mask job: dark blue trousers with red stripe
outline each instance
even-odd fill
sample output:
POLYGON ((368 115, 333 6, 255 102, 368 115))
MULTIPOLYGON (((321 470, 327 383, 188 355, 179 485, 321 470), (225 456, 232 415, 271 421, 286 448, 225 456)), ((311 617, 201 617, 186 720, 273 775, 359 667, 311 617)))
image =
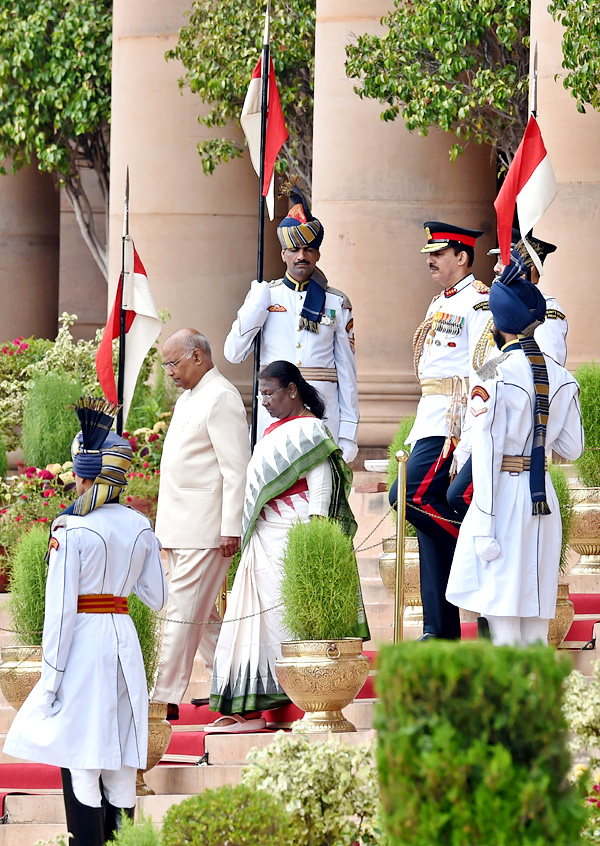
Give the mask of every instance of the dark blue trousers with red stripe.
MULTIPOLYGON (((460 517, 448 503, 447 494, 450 482, 449 473, 452 461, 452 450, 445 460, 441 458, 445 437, 430 437, 418 440, 413 446, 407 464, 407 496, 406 519, 416 527, 419 546, 421 590, 424 619, 423 632, 447 639, 460 639, 460 626, 459 609, 446 600, 445 592, 458 535, 460 517)), ((397 495, 394 485, 390 491, 390 501, 395 502, 397 495)))
POLYGON ((473 491, 472 462, 471 455, 467 460, 448 488, 447 495, 447 501, 451 508, 458 514, 462 522, 472 501, 473 491))

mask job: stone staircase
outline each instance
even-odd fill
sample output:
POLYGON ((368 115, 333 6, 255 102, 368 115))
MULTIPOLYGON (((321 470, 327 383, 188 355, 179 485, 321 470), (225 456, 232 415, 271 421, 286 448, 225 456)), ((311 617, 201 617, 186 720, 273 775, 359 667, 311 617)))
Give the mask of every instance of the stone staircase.
MULTIPOLYGON (((155 795, 139 797, 136 805, 159 824, 169 807, 189 795, 225 784, 237 783, 240 779, 242 766, 250 749, 264 747, 272 742, 274 734, 266 733, 207 735, 204 742, 209 764, 200 766, 193 756, 188 764, 176 763, 167 756, 166 761, 146 774, 145 782, 155 791, 155 795)), ((359 525, 356 541, 357 555, 366 609, 373 640, 364 645, 366 650, 377 650, 377 644, 393 640, 393 598, 385 589, 379 576, 379 560, 382 538, 394 535, 395 527, 388 513, 387 496, 383 489, 383 474, 357 472, 351 500, 359 525)), ((5 816, 0 825, 0 846, 32 846, 37 841, 66 833, 63 802, 60 789, 38 795, 11 794, 5 798, 5 816)), ((358 729, 356 733, 338 735, 343 742, 355 745, 375 736, 372 727, 374 699, 357 699, 343 711, 358 729)), ((200 659, 196 659, 193 673, 184 701, 189 703, 191 698, 208 696, 210 681, 200 659)), ((600 593, 600 577, 586 576, 572 576, 569 580, 572 593, 600 593)), ((587 674, 598 655, 597 650, 583 651, 564 650, 571 655, 574 665, 587 674)), ((15 713, 0 694, 0 748, 15 713)), ((10 643, 9 624, 5 609, 6 596, 0 595, 0 645, 10 643)), ((422 633, 418 623, 404 626, 404 639, 414 639, 422 633)), ((173 723, 174 735, 199 728, 173 723)), ((15 763, 15 759, 0 753, 0 763, 15 763)), ((2 783, 0 771, 0 794, 11 786, 2 783)), ((475 616, 463 613, 463 621, 473 620, 475 616)), ((317 743, 322 736, 318 735, 311 738, 317 743)))

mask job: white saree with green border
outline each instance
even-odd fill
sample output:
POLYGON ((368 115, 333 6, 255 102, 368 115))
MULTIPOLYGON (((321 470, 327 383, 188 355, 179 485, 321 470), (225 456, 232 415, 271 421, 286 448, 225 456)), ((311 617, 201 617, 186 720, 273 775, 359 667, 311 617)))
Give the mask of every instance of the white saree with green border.
MULTIPOLYGON (((257 443, 247 471, 242 533, 242 553, 216 649, 210 699, 210 709, 226 715, 266 710, 287 704, 289 700, 278 683, 275 672, 275 660, 281 656, 281 642, 291 638, 282 625, 280 600, 281 560, 287 541, 288 529, 298 520, 309 521, 309 501, 306 492, 289 492, 309 471, 328 460, 332 473, 332 492, 328 516, 339 521, 344 532, 353 538, 357 527, 348 502, 353 474, 343 460, 341 451, 322 422, 316 418, 302 416, 281 421, 257 443)), ((357 604, 357 621, 353 635, 368 640, 369 632, 360 595, 357 604)))

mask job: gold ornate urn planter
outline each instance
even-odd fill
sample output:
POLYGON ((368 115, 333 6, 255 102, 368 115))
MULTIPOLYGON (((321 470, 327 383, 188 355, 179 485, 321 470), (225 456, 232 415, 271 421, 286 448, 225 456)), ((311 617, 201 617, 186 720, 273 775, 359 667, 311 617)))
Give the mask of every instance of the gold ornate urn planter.
MULTIPOLYGON (((423 625, 423 610, 420 589, 420 574, 418 540, 412 536, 405 538, 404 586, 405 606, 403 619, 405 625, 423 625)), ((385 587, 391 595, 395 597, 396 577, 396 537, 382 538, 383 553, 379 557, 379 569, 381 578, 385 587)))
POLYGON ((6 700, 15 710, 19 709, 41 676, 42 646, 6 646, 1 649, 2 664, 0 668, 0 688, 6 700))
POLYGON ((600 575, 600 488, 573 487, 571 491, 574 502, 574 509, 572 533, 569 543, 572 548, 581 555, 581 559, 570 573, 578 575, 583 574, 600 575))
POLYGON ((565 583, 559 583, 558 588, 556 615, 549 623, 548 644, 557 648, 561 645, 569 630, 573 621, 575 612, 573 603, 569 598, 569 585, 565 583))
POLYGON ((149 702, 148 745, 148 754, 147 765, 145 769, 137 769, 136 792, 137 796, 148 795, 154 795, 154 791, 144 782, 144 775, 158 764, 168 748, 172 732, 172 726, 167 720, 167 703, 149 702))
POLYGON ((305 712, 305 716, 292 730, 344 732, 356 731, 355 726, 344 718, 341 709, 351 703, 366 681, 370 668, 369 660, 362 653, 362 640, 358 638, 347 638, 342 640, 322 641, 298 641, 282 643, 282 658, 276 661, 276 672, 280 685, 292 701, 305 712))

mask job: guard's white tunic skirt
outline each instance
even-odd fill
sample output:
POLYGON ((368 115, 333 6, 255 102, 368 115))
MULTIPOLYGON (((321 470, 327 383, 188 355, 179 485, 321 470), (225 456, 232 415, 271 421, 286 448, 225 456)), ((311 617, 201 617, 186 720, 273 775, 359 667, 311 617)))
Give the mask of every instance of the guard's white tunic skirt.
POLYGON ((4 753, 37 762, 69 768, 118 770, 124 765, 145 768, 147 756, 148 693, 142 656, 134 624, 128 615, 77 613, 77 599, 80 594, 110 594, 127 597, 132 592, 153 609, 159 610, 166 602, 167 588, 160 556, 160 546, 147 518, 132 509, 116 504, 102 506, 84 517, 69 516, 60 520, 67 524, 52 531, 59 547, 50 552, 46 597, 41 679, 16 715, 4 745, 4 753), (43 690, 55 691, 62 710, 51 716, 44 716, 37 705, 43 690))
MULTIPOLYGON (((533 435, 534 388, 531 368, 525 355, 520 349, 508 353, 498 366, 496 376, 474 386, 471 395, 474 498, 461 527, 446 592, 447 599, 461 608, 497 616, 538 617, 551 620, 555 615, 561 540, 561 521, 558 502, 548 472, 545 477, 547 500, 551 515, 533 516, 529 472, 514 474, 500 470, 504 455, 531 455, 533 435), (499 543, 501 552, 498 558, 485 564, 475 555, 475 536, 494 536, 499 543)), ((545 356, 550 386, 549 395, 550 407, 546 438, 547 453, 553 450, 568 460, 576 459, 584 449, 578 383, 568 372, 549 357, 545 356)))

